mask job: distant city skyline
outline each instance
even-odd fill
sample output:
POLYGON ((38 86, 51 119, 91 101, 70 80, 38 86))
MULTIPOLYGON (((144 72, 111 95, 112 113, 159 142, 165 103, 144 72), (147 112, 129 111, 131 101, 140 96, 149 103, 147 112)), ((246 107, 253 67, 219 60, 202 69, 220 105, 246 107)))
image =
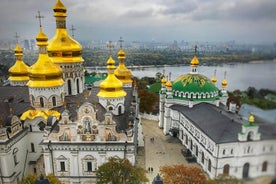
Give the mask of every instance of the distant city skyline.
MULTIPOLYGON (((74 1, 62 0, 63 4, 67 7, 67 29, 69 34, 72 34, 70 29, 73 24, 76 29, 74 33, 77 40, 110 40, 117 41, 121 35, 125 41, 148 41, 167 42, 175 40, 179 41, 182 40, 190 42, 196 41, 201 42, 217 42, 234 40, 239 43, 272 43, 276 42, 275 34, 276 32, 276 0, 246 0, 242 1, 238 0, 225 1, 215 0, 173 0, 169 1, 161 0, 150 1, 142 0, 123 0, 119 1, 111 0, 95 0, 91 1, 83 0, 74 1)), ((14 39, 16 31, 20 36, 19 40, 30 39, 34 39, 38 33, 39 29, 39 24, 35 17, 39 10, 44 17, 42 21, 43 30, 50 39, 55 34, 55 20, 52 9, 57 0, 11 0, 1 0, 0 15, 0 39, 14 39)))

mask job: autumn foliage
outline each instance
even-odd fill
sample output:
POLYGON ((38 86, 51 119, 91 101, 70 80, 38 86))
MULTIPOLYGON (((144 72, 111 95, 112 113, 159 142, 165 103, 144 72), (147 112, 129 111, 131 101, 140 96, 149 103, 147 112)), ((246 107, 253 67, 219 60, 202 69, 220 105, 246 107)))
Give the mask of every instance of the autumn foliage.
POLYGON ((185 166, 181 164, 177 165, 167 166, 162 166, 160 169, 161 175, 163 179, 164 183, 169 184, 205 184, 205 183, 207 180, 207 178, 205 174, 200 168, 192 166, 185 166))
POLYGON ((127 159, 123 159, 115 157, 110 157, 108 161, 99 167, 96 173, 97 179, 97 184, 108 184, 106 183, 115 184, 138 184, 143 182, 147 182, 148 180, 146 176, 146 172, 143 168, 133 166, 127 159))

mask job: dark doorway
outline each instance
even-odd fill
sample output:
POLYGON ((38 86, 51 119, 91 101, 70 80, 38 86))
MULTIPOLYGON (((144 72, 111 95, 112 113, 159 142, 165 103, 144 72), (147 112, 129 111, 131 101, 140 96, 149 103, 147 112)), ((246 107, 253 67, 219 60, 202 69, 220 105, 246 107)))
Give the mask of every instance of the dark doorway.
POLYGON ((243 167, 243 178, 248 178, 249 176, 249 167, 250 167, 249 163, 245 163, 243 167))

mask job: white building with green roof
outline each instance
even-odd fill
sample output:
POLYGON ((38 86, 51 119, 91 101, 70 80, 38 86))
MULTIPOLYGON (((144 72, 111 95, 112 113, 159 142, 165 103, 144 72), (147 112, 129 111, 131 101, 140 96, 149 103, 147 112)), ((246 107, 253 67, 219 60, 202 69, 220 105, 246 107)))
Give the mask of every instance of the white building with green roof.
POLYGON ((196 53, 191 62, 191 72, 180 76, 173 81, 169 78, 166 80, 164 76, 161 83, 159 106, 159 127, 163 129, 163 134, 177 137, 183 145, 188 161, 196 161, 211 178, 215 178, 220 174, 224 174, 246 179, 262 176, 274 176, 276 173, 276 123, 270 124, 257 121, 251 113, 248 120, 244 120, 237 112, 239 108, 237 103, 228 99, 226 73, 219 89, 216 85, 217 80, 215 75, 212 79, 198 73, 198 67, 199 63, 196 53))

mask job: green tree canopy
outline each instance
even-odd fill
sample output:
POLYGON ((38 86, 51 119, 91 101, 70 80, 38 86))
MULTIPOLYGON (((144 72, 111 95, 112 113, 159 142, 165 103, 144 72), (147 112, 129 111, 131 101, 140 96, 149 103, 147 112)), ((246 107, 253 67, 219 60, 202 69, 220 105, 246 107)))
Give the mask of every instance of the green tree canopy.
POLYGON ((140 108, 140 112, 145 112, 149 113, 153 111, 155 108, 156 103, 158 99, 158 96, 155 94, 151 92, 146 89, 139 89, 138 91, 138 95, 140 99, 140 103, 139 108, 140 108))
POLYGON ((110 157, 108 161, 99 167, 96 173, 97 179, 97 184, 109 184, 107 183, 116 184, 139 184, 143 182, 147 182, 148 180, 146 176, 146 172, 143 168, 133 166, 127 159, 123 159, 114 157, 110 157))

